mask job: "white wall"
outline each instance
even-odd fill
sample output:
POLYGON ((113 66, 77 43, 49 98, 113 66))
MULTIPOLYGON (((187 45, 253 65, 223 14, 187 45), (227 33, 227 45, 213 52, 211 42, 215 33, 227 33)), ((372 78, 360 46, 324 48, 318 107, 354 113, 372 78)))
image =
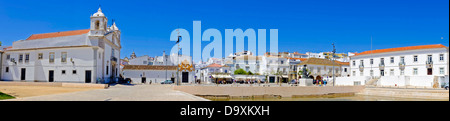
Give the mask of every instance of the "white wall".
MULTIPOLYGON (((162 82, 166 80, 166 70, 123 70, 124 79, 125 78, 130 78, 134 84, 141 84, 142 80, 141 82, 142 77, 146 77, 146 83, 148 84, 150 81, 151 79, 152 83, 158 83, 162 82)), ((171 80, 172 77, 176 79, 175 80, 177 79, 176 70, 167 70, 167 80, 171 80)), ((194 83, 194 78, 195 74, 194 72, 190 72, 189 75, 189 83, 194 83)), ((181 82, 182 76, 180 72, 179 80, 180 78, 180 84, 181 82)))
POLYGON ((336 80, 335 85, 342 86, 353 86, 354 84, 354 82, 360 82, 361 85, 365 85, 365 82, 370 80, 370 77, 368 76, 355 76, 353 77, 336 77, 336 80))
MULTIPOLYGON (((76 48, 52 49, 25 50, 21 51, 6 51, 5 54, 9 54, 11 58, 15 58, 16 64, 6 59, 6 55, 2 57, 2 60, 6 60, 2 62, 2 80, 20 80, 21 68, 26 68, 26 81, 39 81, 48 82, 49 77, 49 70, 54 70, 54 82, 84 82, 85 78, 85 71, 90 70, 94 73, 95 67, 93 61, 93 57, 94 52, 92 47, 74 47, 76 48), (53 63, 49 63, 49 56, 50 52, 55 52, 55 59, 53 63), (67 62, 61 62, 61 52, 67 52, 67 62), (38 60, 38 53, 42 53, 44 59, 38 60), (29 56, 29 62, 25 62, 25 56, 28 52, 29 56), (19 63, 19 54, 23 54, 23 61, 19 63), (62 74, 62 70, 66 70, 66 74, 62 74), (9 72, 6 72, 6 67, 9 67, 9 72), (72 74, 73 70, 76 70, 76 74, 72 74), (71 62, 71 58, 72 59, 74 63, 71 62)), ((93 77, 91 82, 95 82, 95 78, 93 77)))
POLYGON ((384 76, 382 77, 378 80, 377 85, 382 86, 407 86, 407 85, 409 78, 410 77, 404 76, 384 76))
POLYGON ((434 76, 413 76, 409 78, 409 84, 412 86, 423 86, 429 88, 433 87, 433 82, 434 76))

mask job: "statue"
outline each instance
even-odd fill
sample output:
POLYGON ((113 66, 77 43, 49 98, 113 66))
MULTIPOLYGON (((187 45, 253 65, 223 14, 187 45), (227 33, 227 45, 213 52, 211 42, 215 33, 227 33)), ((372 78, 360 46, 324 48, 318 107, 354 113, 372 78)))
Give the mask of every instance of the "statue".
POLYGON ((308 65, 304 65, 303 69, 302 78, 306 79, 310 77, 308 77, 308 72, 306 66, 308 65))

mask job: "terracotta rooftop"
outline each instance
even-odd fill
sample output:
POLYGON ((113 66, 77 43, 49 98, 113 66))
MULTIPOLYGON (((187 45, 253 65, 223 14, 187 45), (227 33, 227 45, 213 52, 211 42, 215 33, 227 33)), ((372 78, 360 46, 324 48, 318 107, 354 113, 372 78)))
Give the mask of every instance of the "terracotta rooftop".
POLYGON ((433 45, 425 45, 415 46, 403 47, 395 48, 383 49, 367 51, 359 53, 355 53, 354 57, 355 56, 364 55, 368 54, 383 53, 392 52, 401 51, 414 50, 425 49, 442 48, 447 48, 447 47, 441 44, 437 44, 433 45))
POLYGON ((299 52, 295 52, 292 54, 297 55, 306 55, 308 54, 297 53, 299 52))
POLYGON ((177 70, 177 66, 164 66, 148 65, 124 65, 123 70, 167 70, 165 69, 170 70, 177 70))
POLYGON ((286 59, 294 60, 298 60, 303 61, 307 60, 307 58, 288 58, 286 59))
POLYGON ((340 64, 336 62, 337 63, 333 63, 333 61, 327 59, 315 58, 310 58, 308 59, 304 61, 303 61, 299 64, 297 65, 322 65, 333 66, 333 65, 337 66, 341 66, 340 64))
POLYGON ((42 39, 49 38, 60 37, 67 36, 80 35, 88 33, 91 30, 87 29, 83 29, 85 30, 81 30, 67 31, 60 32, 48 33, 38 34, 34 34, 27 38, 26 40, 42 39))
POLYGON ((209 65, 205 68, 211 67, 215 68, 213 67, 218 68, 223 67, 221 65, 214 63, 209 65))
POLYGON ((341 65, 349 66, 351 64, 348 62, 334 61, 337 63, 341 65))

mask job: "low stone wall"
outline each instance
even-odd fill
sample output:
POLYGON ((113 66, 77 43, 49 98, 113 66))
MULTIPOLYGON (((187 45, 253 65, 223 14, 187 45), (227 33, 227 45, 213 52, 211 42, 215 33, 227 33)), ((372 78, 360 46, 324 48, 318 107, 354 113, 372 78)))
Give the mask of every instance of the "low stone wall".
POLYGON ((108 85, 106 84, 99 84, 81 83, 70 83, 52 82, 25 82, 7 81, 0 81, 0 85, 5 86, 39 86, 56 87, 64 87, 81 88, 93 88, 104 89, 108 88, 108 85))
POLYGON ((442 90, 432 89, 406 89, 388 88, 366 88, 365 90, 357 94, 361 95, 376 96, 394 97, 409 98, 414 98, 433 99, 449 99, 449 92, 450 91, 441 89, 442 90))
POLYGON ((207 96, 205 95, 216 96, 247 96, 270 95, 278 95, 282 97, 289 97, 304 96, 319 95, 338 94, 342 94, 357 93, 362 91, 366 87, 362 86, 340 86, 332 87, 334 86, 317 87, 313 86, 309 87, 300 86, 296 87, 242 87, 220 86, 174 86, 173 89, 181 91, 195 95, 200 95, 207 96))

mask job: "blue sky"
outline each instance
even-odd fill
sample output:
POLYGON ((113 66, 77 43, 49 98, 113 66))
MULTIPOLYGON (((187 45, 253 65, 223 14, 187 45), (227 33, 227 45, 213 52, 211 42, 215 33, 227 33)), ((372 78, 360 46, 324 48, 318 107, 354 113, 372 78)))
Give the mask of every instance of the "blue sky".
MULTIPOLYGON (((50 0, 0 0, 0 40, 3 45, 12 45, 13 41, 25 39, 32 34, 84 29, 89 29, 89 16, 96 12, 100 3, 103 11, 110 21, 114 18, 117 25, 122 31, 122 47, 121 57, 129 56, 133 50, 138 56, 143 55, 157 56, 162 54, 162 50, 169 51, 175 43, 169 40, 171 31, 177 28, 183 28, 189 31, 192 39, 192 21, 197 20, 202 21, 202 31, 212 28, 220 30, 223 37, 225 29, 268 29, 278 29, 279 51, 300 52, 319 52, 332 50, 331 43, 335 43, 338 52, 362 52, 370 49, 370 39, 373 35, 373 49, 377 49, 430 44, 442 44, 449 47, 449 0, 423 0, 419 1, 411 0, 322 0, 307 1, 293 0, 253 0, 203 0, 156 0, 148 1, 126 0, 82 0, 72 1, 50 0)), ((202 47, 209 43, 203 42, 202 47)))

